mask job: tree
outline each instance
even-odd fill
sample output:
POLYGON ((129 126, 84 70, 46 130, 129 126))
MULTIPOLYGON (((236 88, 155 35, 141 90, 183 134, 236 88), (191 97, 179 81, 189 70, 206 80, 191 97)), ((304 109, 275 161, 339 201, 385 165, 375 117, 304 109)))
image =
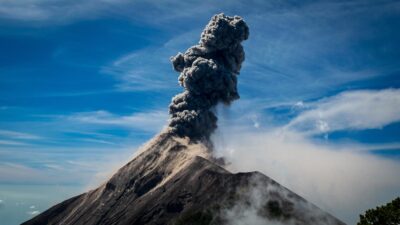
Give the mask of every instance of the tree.
POLYGON ((370 209, 365 212, 365 215, 360 215, 360 221, 356 224, 359 225, 400 225, 400 197, 399 197, 390 202, 383 206, 379 206, 374 209, 370 209))

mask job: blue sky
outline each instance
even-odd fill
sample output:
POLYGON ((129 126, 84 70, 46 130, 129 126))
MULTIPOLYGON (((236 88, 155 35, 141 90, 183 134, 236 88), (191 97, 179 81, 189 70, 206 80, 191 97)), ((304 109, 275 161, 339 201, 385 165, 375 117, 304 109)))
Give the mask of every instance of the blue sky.
MULTIPOLYGON (((171 1, 86 0, 80 1, 16 0, 12 1, 0 0, 0 216, 8 206, 18 216, 9 216, 7 224, 14 224, 30 217, 33 210, 15 205, 21 192, 28 193, 39 185, 59 194, 31 203, 26 200, 26 205, 40 205, 39 211, 64 198, 94 186, 111 171, 121 165, 135 152, 136 148, 162 129, 168 119, 167 108, 171 98, 181 90, 177 82, 177 74, 172 69, 168 58, 197 43, 200 33, 211 16, 218 13, 243 16, 250 28, 250 39, 244 43, 246 58, 238 83, 241 99, 228 108, 220 110, 221 126, 227 121, 240 131, 269 132, 279 129, 295 132, 313 143, 337 147, 350 146, 366 154, 400 164, 400 42, 400 3, 395 1, 171 1)), ((375 204, 388 199, 379 199, 375 204)))

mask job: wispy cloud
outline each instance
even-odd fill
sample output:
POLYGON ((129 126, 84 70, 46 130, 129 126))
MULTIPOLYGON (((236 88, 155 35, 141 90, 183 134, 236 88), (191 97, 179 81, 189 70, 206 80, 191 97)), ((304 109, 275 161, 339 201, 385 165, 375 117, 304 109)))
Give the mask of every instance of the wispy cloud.
MULTIPOLYGON (((210 0, 195 2, 187 2, 175 0, 159 1, 144 1, 140 0, 136 1, 122 0, 85 0, 77 2, 66 0, 57 1, 41 0, 0 0, 0 19, 12 20, 29 24, 52 25, 64 24, 76 21, 96 18, 104 16, 105 17, 122 17, 127 18, 133 21, 139 21, 144 23, 162 26, 169 23, 181 20, 197 18, 219 11, 230 8, 229 3, 223 1, 217 2, 210 0)), ((245 6, 239 0, 236 4, 245 6)))
POLYGON ((36 215, 40 213, 40 211, 36 210, 32 210, 34 211, 28 211, 27 213, 31 215, 36 215))
POLYGON ((24 146, 28 145, 27 143, 23 142, 8 140, 0 140, 0 145, 16 146, 24 146))
POLYGON ((114 145, 118 145, 118 144, 113 142, 100 139, 90 138, 81 138, 77 140, 80 140, 78 141, 88 142, 100 144, 114 145))
POLYGON ((136 150, 137 146, 133 145, 126 147, 106 145, 103 144, 99 147, 94 146, 88 147, 78 147, 66 148, 58 147, 36 150, 28 147, 20 152, 12 151, 7 152, 6 150, 0 149, 0 154, 2 158, 0 161, 0 184, 33 184, 52 185, 77 184, 85 188, 93 188, 106 180, 113 173, 125 163, 129 161, 136 150), (4 162, 4 159, 12 159, 4 162))
POLYGON ((156 91, 168 89, 172 89, 178 87, 177 78, 178 74, 173 70, 169 58, 175 55, 179 52, 185 51, 190 46, 196 43, 199 38, 200 31, 191 30, 182 34, 174 36, 163 44, 156 47, 147 48, 137 51, 128 54, 120 57, 110 64, 103 67, 100 72, 114 76, 119 82, 116 87, 121 91, 156 91))
POLYGON ((368 39, 379 41, 379 36, 374 35, 380 28, 367 26, 371 23, 376 23, 377 17, 370 17, 371 13, 385 16, 394 14, 398 3, 389 1, 377 3, 370 1, 363 3, 352 1, 344 3, 319 2, 299 4, 295 7, 288 2, 272 3, 251 2, 247 4, 237 1, 233 4, 201 2, 197 3, 196 7, 187 7, 191 4, 174 1, 166 2, 147 2, 149 11, 135 15, 136 19, 160 26, 168 32, 173 33, 172 38, 163 45, 159 45, 144 49, 122 56, 111 63, 102 67, 101 72, 112 75, 119 81, 117 88, 124 91, 136 91, 159 90, 177 87, 175 78, 168 58, 196 43, 206 20, 199 22, 200 15, 205 18, 222 11, 233 14, 240 13, 250 25, 250 40, 245 43, 246 57, 240 80, 242 93, 254 96, 266 95, 273 96, 276 102, 283 101, 288 98, 318 98, 334 90, 339 86, 348 83, 386 75, 398 70, 397 63, 384 57, 391 54, 390 43, 382 43, 382 49, 387 49, 385 53, 365 43, 365 47, 361 52, 357 45, 368 39), (269 86, 265 89, 265 84, 274 84, 269 86), (178 24, 181 29, 175 29, 178 24))
POLYGON ((158 111, 140 112, 129 115, 123 116, 118 115, 105 111, 100 110, 100 111, 76 113, 72 115, 67 117, 67 121, 68 120, 81 123, 102 125, 113 126, 117 126, 129 128, 136 129, 144 131, 156 132, 161 130, 166 123, 168 118, 168 114, 164 111, 158 111))
MULTIPOLYGON (((1 122, 2 127, 7 128, 14 128, 0 130, 0 150, 6 150, 9 148, 16 150, 15 154, 22 158, 22 151, 26 151, 30 152, 35 149, 42 153, 46 152, 45 149, 56 148, 61 146, 73 148, 77 147, 84 148, 95 146, 99 147, 105 145, 123 148, 130 145, 135 145, 144 141, 152 135, 162 130, 168 120, 168 113, 166 109, 161 110, 156 109, 139 111, 133 113, 114 113, 104 110, 71 113, 65 114, 41 114, 31 115, 29 121, 24 120, 20 121, 7 122, 5 121, 1 122)), ((48 154, 53 154, 51 150, 48 154)))
POLYGON ((391 123, 400 121, 400 89, 385 89, 383 90, 364 90, 344 92, 338 95, 308 104, 310 108, 301 113, 288 124, 287 128, 296 129, 311 134, 327 133, 342 130, 357 130, 381 128, 391 123))
POLYGON ((115 1, 103 0, 98 1, 90 0, 86 0, 77 2, 66 0, 57 1, 41 0, 0 0, 0 19, 5 19, 28 22, 31 23, 37 23, 54 24, 65 23, 82 19, 97 17, 106 13, 112 13, 113 7, 125 4, 130 1, 122 0, 113 0, 115 1))
POLYGON ((391 41, 387 42, 381 41, 382 35, 395 35, 371 24, 382 23, 382 18, 396 14, 399 4, 393 1, 379 2, 368 1, 364 2, 355 1, 345 2, 332 2, 320 1, 300 5, 295 7, 280 7, 244 17, 250 26, 250 41, 245 44, 246 54, 246 59, 240 79, 242 90, 253 96, 268 96, 277 102, 297 98, 304 99, 317 98, 333 92, 349 83, 384 76, 398 71, 397 63, 398 59, 390 56, 396 48, 391 41), (372 43, 378 43, 383 48, 378 48, 372 43), (371 13, 379 16, 371 17, 371 13), (387 47, 388 51, 381 51, 387 47))
POLYGON ((31 134, 29 133, 19 132, 8 130, 0 130, 0 137, 3 137, 15 139, 31 140, 35 140, 43 138, 37 135, 31 134))
POLYGON ((7 146, 13 146, 17 147, 22 146, 26 146, 30 145, 34 142, 43 139, 43 137, 29 133, 13 131, 11 130, 0 130, 0 145, 7 146))
POLYGON ((44 180, 45 176, 45 175, 38 170, 24 165, 23 164, 13 163, 1 163, 0 161, 0 183, 6 183, 23 182, 21 181, 30 182, 34 182, 37 180, 44 180))

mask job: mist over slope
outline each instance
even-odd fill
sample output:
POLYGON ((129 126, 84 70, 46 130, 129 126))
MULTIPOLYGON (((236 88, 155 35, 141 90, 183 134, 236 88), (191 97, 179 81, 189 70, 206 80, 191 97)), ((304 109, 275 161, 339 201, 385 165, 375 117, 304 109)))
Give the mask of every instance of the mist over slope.
POLYGON ((248 38, 249 30, 243 19, 237 16, 231 17, 220 14, 213 17, 202 33, 200 43, 188 49, 184 54, 180 53, 171 59, 175 70, 180 71, 179 82, 185 88, 184 92, 174 97, 170 106, 171 119, 168 127, 141 149, 141 153, 120 169, 106 182, 96 189, 67 200, 51 208, 23 224, 129 224, 137 225, 152 224, 156 225, 225 224, 229 225, 238 224, 285 224, 308 225, 316 224, 338 225, 343 223, 268 177, 258 172, 240 173, 232 173, 225 169, 223 160, 214 158, 209 137, 216 128, 216 117, 212 109, 219 103, 229 104, 240 96, 237 91, 237 76, 244 58, 244 51, 240 43, 248 38))

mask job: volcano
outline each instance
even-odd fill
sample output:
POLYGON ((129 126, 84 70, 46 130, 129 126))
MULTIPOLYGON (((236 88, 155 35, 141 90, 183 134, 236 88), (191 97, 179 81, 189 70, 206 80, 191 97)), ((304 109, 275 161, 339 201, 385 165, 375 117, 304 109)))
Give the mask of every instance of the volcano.
POLYGON ((240 68, 244 58, 244 52, 241 43, 249 37, 249 30, 243 19, 237 16, 231 18, 219 13, 213 17, 202 33, 200 43, 188 49, 184 54, 180 53, 171 59, 175 70, 180 72, 179 81, 185 91, 174 97, 170 106, 171 119, 167 128, 141 148, 134 159, 121 168, 106 182, 96 189, 64 201, 52 207, 23 224, 28 225, 42 225, 46 224, 63 225, 92 225, 96 224, 113 225, 222 225, 243 224, 255 225, 262 224, 329 225, 341 225, 345 224, 270 178, 258 172, 232 173, 225 169, 224 160, 213 157, 213 147, 210 136, 217 127, 217 119, 212 110, 219 103, 228 104, 239 98, 236 86, 240 68))
POLYGON ((227 224, 229 213, 236 209, 238 205, 251 205, 249 194, 257 190, 262 197, 260 206, 257 213, 261 218, 265 218, 265 224, 271 221, 278 221, 284 224, 291 224, 306 225, 319 224, 340 225, 344 224, 337 219, 321 210, 307 201, 266 176, 258 172, 240 173, 233 174, 220 166, 220 162, 213 157, 207 146, 201 143, 192 143, 187 139, 175 137, 168 133, 164 133, 151 140, 134 159, 123 167, 108 181, 96 189, 72 198, 52 207, 46 211, 23 224, 27 225, 60 224, 77 224, 87 225, 91 224, 148 225, 176 225, 227 224))

